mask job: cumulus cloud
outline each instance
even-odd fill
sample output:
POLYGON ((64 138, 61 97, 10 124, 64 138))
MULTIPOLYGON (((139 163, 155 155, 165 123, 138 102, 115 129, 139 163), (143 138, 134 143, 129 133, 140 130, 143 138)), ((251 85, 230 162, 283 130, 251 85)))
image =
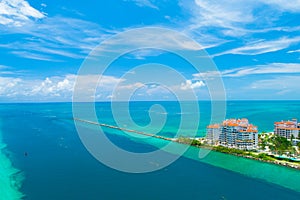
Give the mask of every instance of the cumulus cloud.
POLYGON ((44 18, 45 16, 44 14, 31 6, 27 1, 23 0, 2 0, 0 3, 0 24, 5 25, 17 26, 21 26, 28 22, 29 21, 44 18))
POLYGON ((192 80, 186 80, 186 82, 181 84, 181 87, 179 87, 183 90, 192 89, 203 87, 205 86, 205 83, 202 81, 198 81, 192 82, 192 80))
MULTIPOLYGON (((7 100, 24 101, 31 100, 38 101, 71 101, 73 93, 76 80, 78 76, 73 74, 69 74, 64 76, 57 76, 47 77, 44 79, 25 79, 10 77, 0 77, 0 100, 3 101, 7 100)), ((111 93, 118 82, 123 80, 112 76, 102 76, 101 82, 98 82, 98 76, 94 75, 80 75, 83 84, 79 87, 79 91, 81 87, 84 96, 84 90, 91 88, 96 87, 95 95, 102 96, 99 94, 107 94, 111 93)))
POLYGON ((67 76, 63 78, 61 77, 48 77, 44 80, 38 84, 33 86, 31 90, 27 95, 33 96, 37 95, 48 96, 70 96, 72 93, 76 77, 75 75, 67 75, 67 76))
POLYGON ((33 101, 37 102, 42 101, 91 101, 125 100, 129 99, 140 100, 161 100, 165 99, 174 100, 178 94, 185 97, 186 92, 190 89, 197 89, 205 86, 205 82, 198 80, 196 81, 188 80, 180 85, 163 85, 152 83, 144 83, 132 80, 127 80, 112 76, 105 75, 100 78, 96 75, 81 75, 70 74, 63 76, 53 76, 42 79, 28 79, 9 77, 0 77, 0 101, 33 101), (74 99, 72 95, 76 94, 74 99), (74 93, 74 88, 77 91, 74 93))
POLYGON ((19 78, 2 77, 0 77, 0 96, 4 96, 2 95, 9 96, 13 96, 17 91, 18 85, 23 81, 19 78))

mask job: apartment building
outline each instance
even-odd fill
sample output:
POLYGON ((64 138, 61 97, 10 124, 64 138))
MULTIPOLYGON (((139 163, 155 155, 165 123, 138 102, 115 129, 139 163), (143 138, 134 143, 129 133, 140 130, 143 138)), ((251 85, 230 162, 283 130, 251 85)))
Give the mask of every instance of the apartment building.
POLYGON ((216 124, 207 126, 207 136, 206 138, 209 144, 218 144, 223 146, 241 149, 248 149, 246 150, 256 149, 258 144, 258 132, 257 127, 252 124, 249 123, 248 119, 244 118, 245 119, 228 119, 224 121, 220 124, 216 124))
POLYGON ((300 129, 300 123, 298 123, 297 119, 292 119, 292 120, 276 122, 274 124, 274 134, 279 136, 284 137, 288 139, 291 139, 292 137, 297 138, 299 137, 300 129))

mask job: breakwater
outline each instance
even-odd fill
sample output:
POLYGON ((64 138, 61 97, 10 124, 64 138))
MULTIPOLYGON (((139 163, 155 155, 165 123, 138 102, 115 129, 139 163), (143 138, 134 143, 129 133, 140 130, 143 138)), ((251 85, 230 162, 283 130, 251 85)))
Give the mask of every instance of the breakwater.
POLYGON ((148 133, 140 131, 124 128, 107 124, 95 122, 87 120, 77 118, 73 118, 74 120, 79 121, 85 123, 91 124, 104 127, 113 129, 120 130, 127 132, 133 133, 150 137, 152 137, 169 141, 176 141, 172 138, 170 138, 158 135, 148 133))

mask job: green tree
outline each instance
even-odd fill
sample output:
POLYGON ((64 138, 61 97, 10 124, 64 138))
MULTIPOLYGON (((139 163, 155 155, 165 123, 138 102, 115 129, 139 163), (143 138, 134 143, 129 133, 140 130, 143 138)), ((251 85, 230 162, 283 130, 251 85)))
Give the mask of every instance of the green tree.
POLYGON ((201 146, 201 142, 195 139, 193 139, 191 143, 191 145, 196 146, 201 146))
POLYGON ((266 140, 264 139, 263 138, 259 144, 259 145, 263 151, 264 149, 265 151, 265 148, 267 144, 266 140))
POLYGON ((292 144, 291 141, 290 141, 283 137, 278 136, 274 136, 276 137, 273 137, 271 143, 272 141, 273 146, 272 151, 274 147, 274 151, 279 153, 280 154, 289 150, 292 148, 292 144))

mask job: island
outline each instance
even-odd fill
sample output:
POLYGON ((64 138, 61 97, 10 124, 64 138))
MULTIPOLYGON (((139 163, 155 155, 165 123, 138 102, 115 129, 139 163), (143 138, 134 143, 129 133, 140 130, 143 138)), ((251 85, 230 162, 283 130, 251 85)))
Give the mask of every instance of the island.
POLYGON ((114 129, 155 138, 177 143, 189 145, 199 148, 204 148, 219 152, 261 161, 275 164, 289 167, 300 170, 300 123, 295 119, 288 121, 274 122, 274 132, 266 132, 258 133, 258 127, 249 123, 248 119, 244 118, 240 119, 228 119, 219 124, 207 125, 206 137, 185 137, 171 138, 159 135, 129 129, 111 125, 91 121, 77 118, 72 119, 76 121, 105 127, 107 128, 114 129))
POLYGON ((267 162, 300 169, 300 123, 298 123, 296 119, 286 121, 274 122, 274 132, 266 132, 258 133, 258 127, 249 123, 248 119, 244 118, 242 119, 227 119, 219 124, 212 124, 207 126, 206 134, 206 138, 181 138, 177 139, 177 142, 188 143, 195 147, 208 148, 220 152, 267 162))

